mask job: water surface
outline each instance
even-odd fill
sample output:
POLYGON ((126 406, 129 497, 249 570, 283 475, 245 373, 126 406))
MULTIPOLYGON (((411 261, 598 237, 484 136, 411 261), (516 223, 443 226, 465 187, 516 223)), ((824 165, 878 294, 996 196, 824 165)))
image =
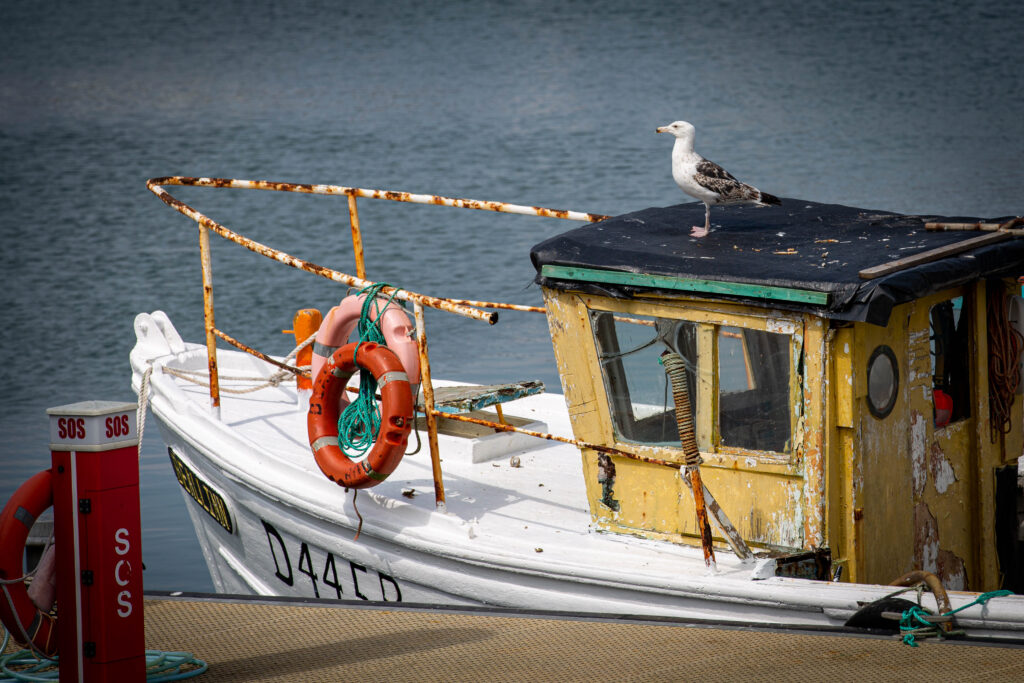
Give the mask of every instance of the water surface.
MULTIPOLYGON (((668 172, 671 141, 653 128, 683 118, 697 127, 697 149, 741 178, 777 195, 901 212, 994 216, 1022 213, 1024 57, 1018 35, 1024 13, 1019 3, 868 2, 840 8, 824 2, 597 2, 397 2, 365 6, 310 3, 5 3, 0 13, 0 295, 4 321, 0 331, 0 501, 32 473, 48 466, 46 408, 86 399, 132 400, 127 359, 135 313, 163 309, 187 339, 200 340, 202 306, 196 228, 144 189, 148 177, 182 174, 344 184, 614 213, 685 201, 668 172)), ((568 226, 557 221, 361 201, 369 276, 441 296, 538 303, 528 247, 568 226)), ((218 325, 236 337, 277 354, 290 349, 282 330, 300 306, 330 307, 345 290, 220 243, 214 246, 218 325)), ((218 220, 301 257, 352 272, 345 199, 185 189, 175 192, 218 220)), ((537 378, 559 388, 544 319, 504 313, 498 327, 428 315, 435 375, 482 382, 537 378)), ((212 589, 165 453, 151 421, 141 452, 146 587, 167 590, 212 589)))

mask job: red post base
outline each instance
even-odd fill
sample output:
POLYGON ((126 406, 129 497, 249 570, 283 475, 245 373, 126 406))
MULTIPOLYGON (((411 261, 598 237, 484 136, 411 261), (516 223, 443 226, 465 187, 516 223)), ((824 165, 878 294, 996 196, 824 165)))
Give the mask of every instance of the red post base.
POLYGON ((47 410, 50 417, 54 507, 54 528, 57 564, 58 634, 61 681, 144 681, 146 667, 145 650, 136 404, 90 401, 47 410))

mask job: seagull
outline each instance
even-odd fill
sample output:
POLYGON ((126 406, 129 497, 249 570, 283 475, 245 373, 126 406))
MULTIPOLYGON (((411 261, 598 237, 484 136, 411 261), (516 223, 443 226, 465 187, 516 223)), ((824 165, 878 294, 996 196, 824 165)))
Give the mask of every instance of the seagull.
POLYGON ((672 178, 685 193, 703 202, 706 208, 704 226, 692 226, 691 237, 704 237, 710 230, 710 205, 717 204, 757 203, 761 205, 782 204, 778 198, 739 181, 717 164, 705 159, 693 150, 695 130, 693 125, 685 121, 678 121, 655 129, 657 133, 671 133, 676 139, 672 153, 672 178))

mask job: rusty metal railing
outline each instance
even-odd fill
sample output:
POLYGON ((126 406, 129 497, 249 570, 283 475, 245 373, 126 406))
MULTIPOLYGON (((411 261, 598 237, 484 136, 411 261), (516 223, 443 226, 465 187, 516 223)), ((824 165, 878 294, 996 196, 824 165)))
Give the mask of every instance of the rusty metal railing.
MULTIPOLYGON (((220 390, 216 343, 219 338, 244 351, 292 371, 298 369, 286 366, 253 349, 220 330, 215 326, 212 267, 209 242, 209 232, 282 264, 359 289, 375 283, 367 279, 356 198, 360 197, 414 203, 593 222, 605 219, 605 215, 496 202, 331 185, 316 185, 233 179, 175 176, 150 179, 146 187, 169 206, 198 223, 204 299, 204 317, 210 382, 209 387, 212 413, 220 419, 220 390), (205 215, 167 192, 164 186, 182 186, 264 190, 347 197, 356 271, 355 276, 307 261, 247 238, 205 215)), ((408 290, 384 287, 382 293, 414 304, 424 397, 437 505, 444 506, 444 494, 437 440, 437 417, 444 415, 434 406, 423 309, 429 307, 492 324, 497 323, 498 313, 480 310, 490 308, 544 313, 540 307, 433 297, 408 290)))
MULTIPOLYGON (((216 343, 218 338, 250 354, 297 374, 304 374, 298 368, 286 365, 248 346, 215 327, 213 285, 209 240, 210 232, 261 255, 284 264, 353 287, 362 288, 376 283, 367 280, 357 202, 358 197, 594 222, 606 219, 605 215, 494 202, 329 185, 313 185, 230 179, 187 177, 165 177, 148 180, 147 187, 169 206, 198 223, 204 297, 204 316, 209 367, 211 410, 220 419, 220 393, 216 343), (242 236, 172 196, 163 186, 184 186, 265 190, 347 196, 356 272, 354 276, 304 260, 242 236)), ((430 368, 424 308, 429 307, 492 324, 497 322, 498 314, 480 309, 493 309, 545 313, 543 307, 434 297, 407 290, 384 287, 382 293, 413 303, 421 378, 436 505, 441 510, 446 505, 438 442, 438 418, 477 424, 499 431, 518 433, 677 470, 686 482, 686 467, 684 463, 652 457, 617 448, 514 426, 503 420, 500 405, 496 405, 499 422, 468 416, 444 413, 436 409, 430 368)), ((709 509, 738 556, 745 557, 750 552, 703 484, 699 482, 700 490, 693 487, 695 497, 703 494, 710 502, 709 509)), ((655 321, 615 315, 617 321, 653 326, 655 321)), ((706 549, 710 548, 710 530, 704 532, 706 549)))

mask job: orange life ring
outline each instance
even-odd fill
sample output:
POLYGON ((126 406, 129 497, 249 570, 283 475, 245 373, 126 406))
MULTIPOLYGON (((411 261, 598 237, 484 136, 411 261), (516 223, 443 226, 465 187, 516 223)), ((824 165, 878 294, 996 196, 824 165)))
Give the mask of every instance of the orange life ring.
POLYGON ((310 445, 318 465, 328 478, 346 488, 369 488, 383 481, 394 471, 404 454, 409 434, 413 425, 413 402, 409 379, 399 359, 388 347, 369 342, 347 344, 334 352, 317 374, 307 416, 307 427, 310 445), (370 372, 377 381, 381 397, 381 417, 380 430, 369 454, 358 463, 344 454, 338 444, 339 399, 357 366, 363 371, 370 372))
MULTIPOLYGON (((349 341, 349 337, 355 328, 360 317, 366 294, 346 296, 338 306, 332 308, 324 318, 317 333, 314 345, 311 366, 311 377, 315 379, 323 366, 335 351, 349 341)), ((420 367, 417 344, 411 337, 413 326, 404 310, 397 305, 385 306, 386 297, 379 297, 383 313, 376 313, 376 318, 388 347, 399 359, 412 385, 419 384, 420 367)), ((342 409, 349 403, 349 399, 343 392, 339 397, 342 409)))
MULTIPOLYGON (((7 581, 22 577, 25 546, 29 532, 36 519, 47 509, 53 505, 52 474, 50 470, 45 470, 28 479, 11 497, 0 514, 0 579, 7 581)), ((56 619, 49 614, 39 610, 31 600, 24 581, 16 581, 4 585, 0 595, 0 620, 18 643, 24 646, 31 642, 34 648, 46 656, 51 658, 57 652, 56 619)))

